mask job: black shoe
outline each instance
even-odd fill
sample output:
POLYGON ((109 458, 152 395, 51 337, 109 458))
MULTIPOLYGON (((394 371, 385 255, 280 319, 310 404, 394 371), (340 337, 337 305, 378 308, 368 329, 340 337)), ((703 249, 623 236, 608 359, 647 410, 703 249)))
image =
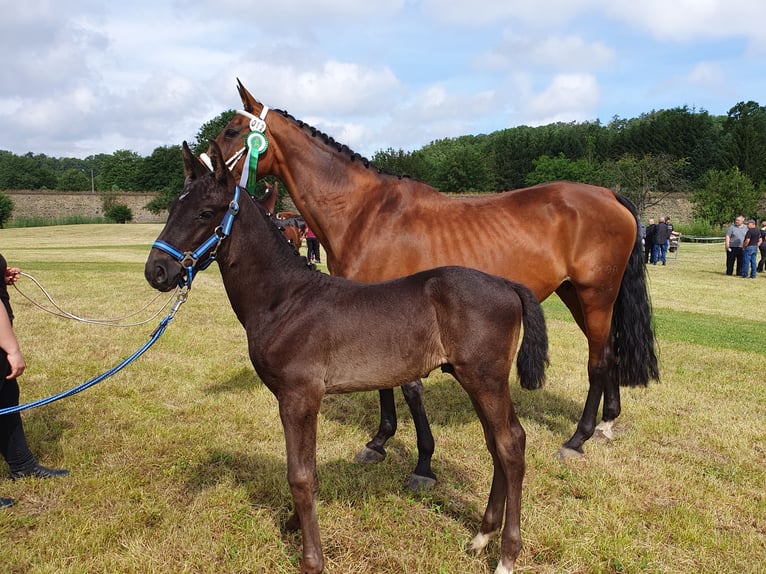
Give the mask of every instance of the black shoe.
POLYGON ((43 478, 61 477, 69 474, 69 470, 65 469, 52 469, 35 463, 35 465, 26 469, 15 471, 11 471, 10 476, 11 481, 28 477, 43 478))
POLYGON ((14 499, 10 498, 0 498, 0 509, 9 508, 14 505, 16 501, 14 499))

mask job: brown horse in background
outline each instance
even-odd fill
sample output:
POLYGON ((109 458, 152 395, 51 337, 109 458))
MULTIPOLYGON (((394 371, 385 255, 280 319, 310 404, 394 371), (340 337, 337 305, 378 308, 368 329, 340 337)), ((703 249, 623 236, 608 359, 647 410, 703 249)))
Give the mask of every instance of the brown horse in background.
MULTIPOLYGON (((555 292, 567 307, 588 340, 588 391, 582 415, 573 436, 562 445, 561 457, 583 453, 583 445, 595 432, 599 406, 603 396, 603 433, 609 437, 614 419, 620 414, 620 385, 647 385, 650 379, 659 379, 645 271, 635 208, 629 201, 606 188, 560 181, 507 192, 455 200, 419 181, 380 172, 359 155, 283 111, 271 111, 255 99, 239 81, 238 88, 244 106, 215 139, 238 178, 244 163, 238 159, 252 123, 260 118, 269 147, 260 157, 256 176, 276 175, 285 185, 295 205, 326 250, 328 268, 331 274, 363 282, 381 281, 444 265, 463 265, 523 283, 542 301, 555 292), (498 250, 496 237, 505 237, 506 248, 498 250)), ((416 427, 419 457, 410 485, 426 484, 435 479, 430 463, 434 445, 422 400, 422 384, 418 380, 402 388, 416 427)), ((396 431, 396 414, 392 390, 381 390, 381 427, 357 460, 379 460, 385 456, 384 444, 396 431)))
POLYGON ((280 229, 287 240, 295 249, 297 251, 301 248, 301 234, 300 230, 296 226, 289 225, 280 229))
POLYGON ((320 573, 324 566, 316 504, 318 488, 316 461, 317 417, 324 394, 396 387, 440 367, 452 374, 467 392, 481 422, 494 468, 488 504, 472 547, 479 553, 487 544, 491 535, 501 530, 501 555, 495 574, 511 574, 521 548, 521 494, 525 465, 525 434, 511 402, 508 380, 523 323, 523 335, 516 363, 522 385, 535 388, 543 383, 547 361, 547 335, 542 310, 531 290, 520 284, 464 267, 441 267, 387 282, 371 284, 357 283, 314 271, 287 246, 265 212, 249 199, 240 202, 240 193, 217 145, 211 142, 212 174, 195 158, 184 141, 185 187, 170 209, 167 223, 155 242, 145 265, 145 277, 154 288, 167 292, 180 284, 190 289, 194 275, 216 259, 232 309, 246 330, 250 359, 261 380, 277 398, 286 441, 287 473, 295 510, 286 528, 303 530, 302 574, 320 573))

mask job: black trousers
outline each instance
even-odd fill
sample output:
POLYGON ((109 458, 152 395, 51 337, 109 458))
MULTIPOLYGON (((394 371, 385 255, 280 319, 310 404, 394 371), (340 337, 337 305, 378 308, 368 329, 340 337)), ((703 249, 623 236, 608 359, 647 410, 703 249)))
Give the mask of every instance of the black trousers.
POLYGON ((645 240, 644 249, 644 257, 645 263, 650 263, 651 256, 653 248, 653 243, 646 241, 645 240))
POLYGON ((741 276, 743 257, 743 251, 742 247, 731 247, 729 251, 727 251, 726 262, 726 275, 732 275, 736 265, 736 275, 741 276))
MULTIPOLYGON (((19 412, 0 416, 0 452, 12 471, 16 471, 26 468, 36 463, 35 458, 28 446, 22 423, 21 416, 19 412)), ((0 350, 0 409, 19 405, 19 387, 16 379, 5 379, 10 370, 6 354, 0 350)))

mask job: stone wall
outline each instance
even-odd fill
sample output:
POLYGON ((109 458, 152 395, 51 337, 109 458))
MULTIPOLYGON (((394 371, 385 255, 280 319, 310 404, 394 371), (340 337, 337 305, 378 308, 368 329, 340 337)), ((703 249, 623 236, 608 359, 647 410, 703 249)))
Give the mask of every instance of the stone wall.
MULTIPOLYGON (((102 197, 99 193, 83 192, 56 192, 36 190, 12 190, 2 192, 10 197, 14 204, 13 218, 26 217, 39 217, 49 219, 60 219, 77 216, 84 217, 103 217, 102 204, 102 197)), ((156 193, 149 193, 118 193, 115 198, 117 203, 124 204, 131 209, 134 223, 165 222, 167 215, 165 211, 156 216, 143 207, 154 198, 156 193)))

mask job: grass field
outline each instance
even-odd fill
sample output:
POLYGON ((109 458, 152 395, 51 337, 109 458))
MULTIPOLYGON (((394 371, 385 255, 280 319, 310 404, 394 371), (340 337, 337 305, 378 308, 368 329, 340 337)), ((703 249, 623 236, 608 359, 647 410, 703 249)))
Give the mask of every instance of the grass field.
MULTIPOLYGON (((766 274, 753 281, 724 276, 722 246, 682 244, 677 260, 649 269, 663 380, 645 389, 625 389, 615 441, 589 440, 584 458, 561 463, 554 453, 575 428, 586 394, 585 341, 556 297, 545 302, 552 357, 546 389, 531 393, 510 385, 527 437, 527 468, 523 496, 522 522, 524 546, 516 571, 540 573, 683 573, 712 572, 763 573, 766 569, 766 305, 766 274)), ((125 370, 83 393, 23 414, 31 447, 43 464, 71 468, 72 476, 59 480, 0 481, 0 496, 16 497, 18 505, 0 513, 0 563, 5 573, 294 573, 300 561, 300 535, 281 532, 291 506, 276 400, 260 382, 247 360, 245 337, 226 300, 216 265, 197 277, 191 295, 157 345, 125 370)), ((372 466, 353 464, 353 456, 375 431, 378 418, 377 392, 327 397, 320 417, 318 467, 320 480, 319 515, 328 573, 492 573, 500 554, 496 541, 481 558, 465 552, 478 527, 489 487, 491 466, 480 428, 467 397, 451 377, 434 373, 426 382, 425 401, 438 443, 433 465, 440 481, 429 493, 411 494, 404 486, 416 459, 414 428, 398 391, 400 426, 383 463, 372 466)), ((139 310, 156 295, 143 279, 143 264, 160 225, 88 225, 0 230, 0 250, 10 262, 37 278, 66 311, 93 318, 119 317, 139 310)), ((81 324, 43 313, 11 289, 17 332, 29 366, 21 383, 23 403, 74 387, 113 366, 145 342, 158 320, 127 329, 81 324)), ((40 302, 44 297, 23 277, 18 287, 40 302)))

